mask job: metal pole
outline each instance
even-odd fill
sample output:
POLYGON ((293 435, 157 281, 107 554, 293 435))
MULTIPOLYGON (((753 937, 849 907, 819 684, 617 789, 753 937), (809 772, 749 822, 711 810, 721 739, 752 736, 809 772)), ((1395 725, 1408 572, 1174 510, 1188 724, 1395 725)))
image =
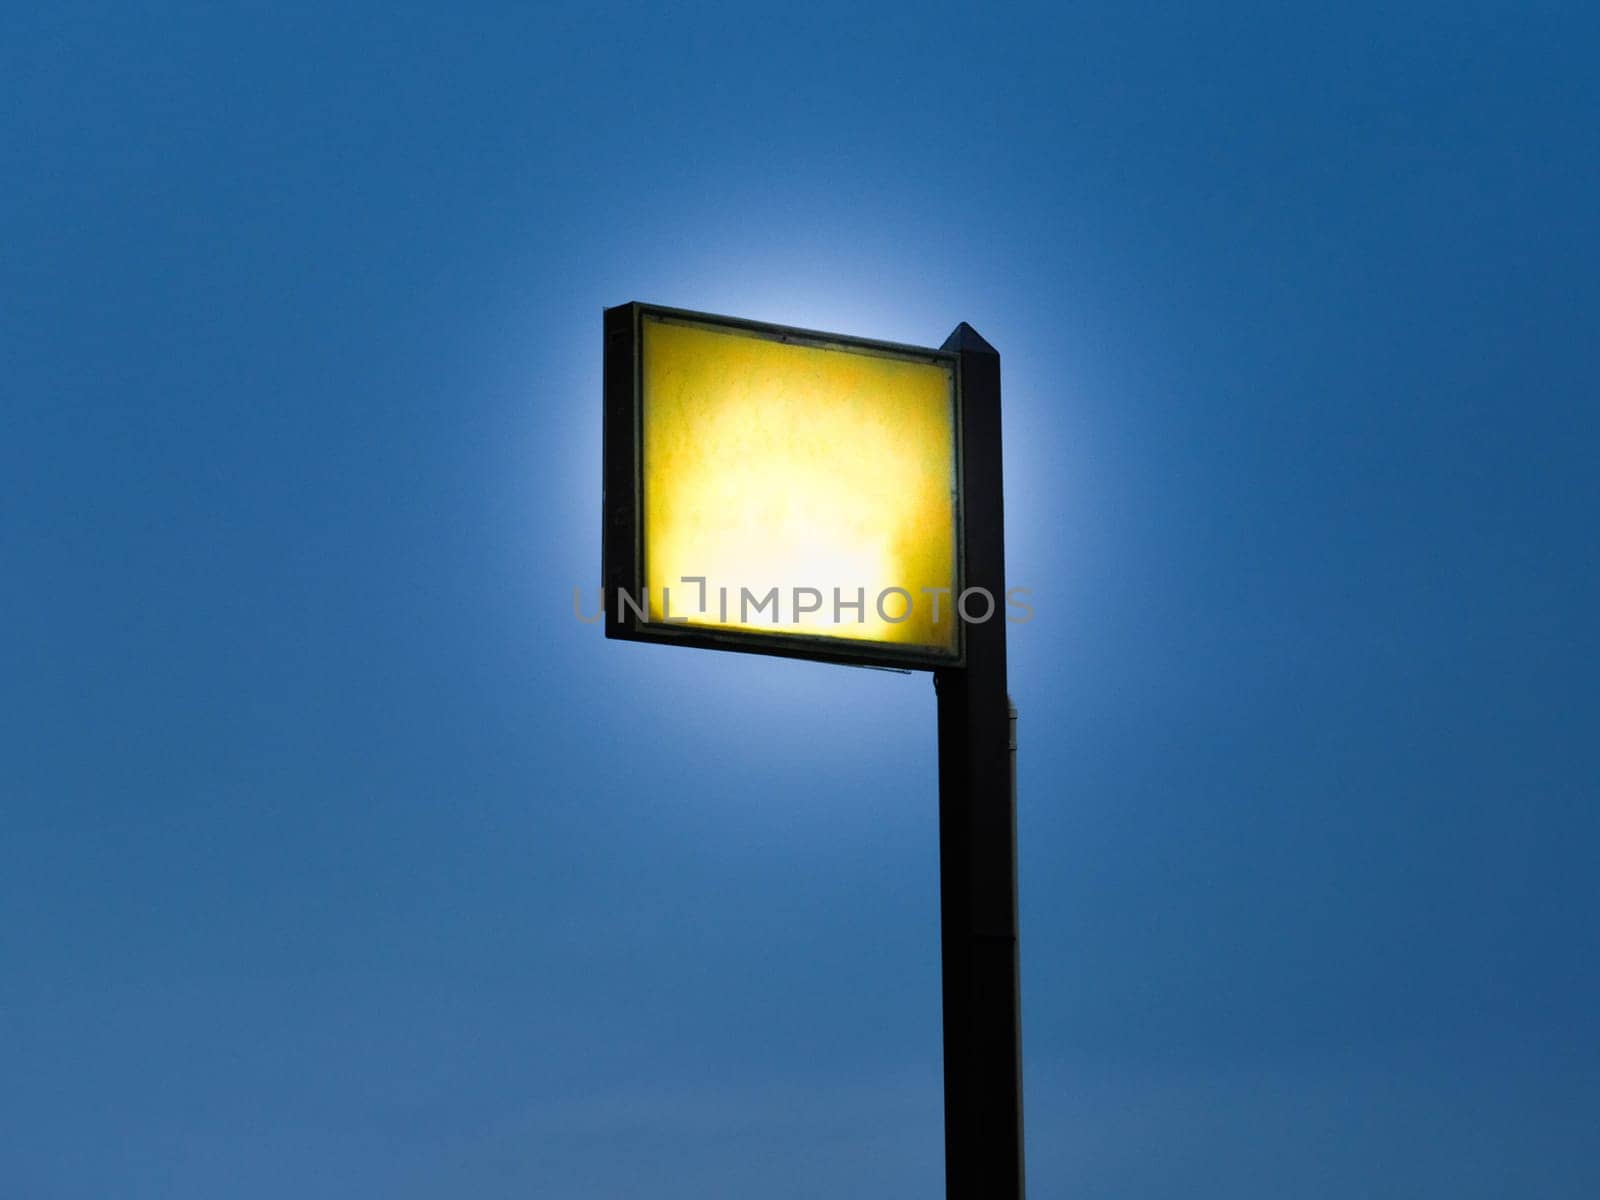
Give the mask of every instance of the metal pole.
POLYGON ((946 1192, 948 1200, 1021 1200, 1024 1194, 1021 1078, 1013 715, 1007 691, 999 355, 965 322, 947 338, 943 348, 958 353, 962 407, 964 575, 972 621, 965 623, 965 666, 936 670, 940 796, 941 939, 944 1053, 946 1192), (980 588, 993 599, 989 619, 978 621, 986 606, 980 588))

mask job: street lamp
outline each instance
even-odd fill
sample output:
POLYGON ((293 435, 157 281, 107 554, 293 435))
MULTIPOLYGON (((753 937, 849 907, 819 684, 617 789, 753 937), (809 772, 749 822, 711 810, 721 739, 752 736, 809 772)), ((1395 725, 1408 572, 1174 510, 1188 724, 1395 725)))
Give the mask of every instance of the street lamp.
POLYGON ((1007 692, 999 360, 996 350, 964 323, 936 350, 632 303, 604 311, 603 596, 607 637, 933 672, 938 699, 942 988, 944 1033, 946 1185, 950 1200, 1020 1200, 1023 1188, 1013 725, 1007 692))

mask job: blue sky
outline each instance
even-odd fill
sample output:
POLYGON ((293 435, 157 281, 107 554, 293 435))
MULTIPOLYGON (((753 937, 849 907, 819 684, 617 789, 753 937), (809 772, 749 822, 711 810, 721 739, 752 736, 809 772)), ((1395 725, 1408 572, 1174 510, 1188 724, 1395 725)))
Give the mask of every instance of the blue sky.
POLYGON ((1034 589, 1038 618, 1011 631, 1012 689, 1022 717, 1019 817, 1028 1180, 1033 1197, 1590 1197, 1600 1191, 1600 948, 1595 315, 1600 309, 1600 19, 1584 4, 1142 6, 752 6, 50 5, 8 12, 0 57, 0 1078, 0 1192, 21 1197, 908 1197, 940 1194, 941 1156, 933 691, 928 678, 609 642, 570 611, 599 573, 600 309, 632 298, 934 346, 966 319, 1003 353, 1010 582, 1034 589))

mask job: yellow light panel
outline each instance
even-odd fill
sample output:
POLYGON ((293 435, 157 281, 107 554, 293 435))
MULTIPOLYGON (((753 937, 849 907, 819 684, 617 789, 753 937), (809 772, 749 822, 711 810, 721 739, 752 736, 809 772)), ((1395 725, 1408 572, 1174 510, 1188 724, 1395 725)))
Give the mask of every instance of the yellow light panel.
POLYGON ((828 637, 956 654, 956 444, 952 366, 865 349, 810 345, 645 314, 642 323, 641 395, 644 568, 651 622, 685 618, 689 627, 828 637), (777 612, 742 608, 745 588, 758 600, 777 587, 777 612), (822 593, 818 612, 796 612, 813 601, 806 592, 795 605, 795 588, 822 593), (922 589, 944 589, 934 621, 934 598, 922 589), (704 610, 699 586, 684 578, 704 577, 704 610), (863 611, 849 607, 860 592, 863 611), (834 588, 845 602, 836 613, 834 588))

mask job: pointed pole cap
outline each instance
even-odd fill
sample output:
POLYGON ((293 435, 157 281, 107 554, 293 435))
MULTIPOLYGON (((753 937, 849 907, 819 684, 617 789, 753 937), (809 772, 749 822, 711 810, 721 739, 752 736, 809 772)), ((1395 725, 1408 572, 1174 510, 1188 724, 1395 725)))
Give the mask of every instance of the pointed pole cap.
POLYGON ((980 353, 998 355, 996 349, 991 345, 974 329, 967 322, 961 322, 949 336, 941 347, 943 351, 980 353))

